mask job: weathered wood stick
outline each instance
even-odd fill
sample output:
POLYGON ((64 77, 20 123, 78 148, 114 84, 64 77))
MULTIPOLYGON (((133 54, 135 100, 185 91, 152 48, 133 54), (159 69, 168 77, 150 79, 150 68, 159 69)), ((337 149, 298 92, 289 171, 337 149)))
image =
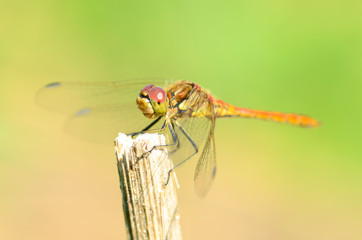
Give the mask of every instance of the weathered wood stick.
POLYGON ((139 135, 134 139, 123 134, 119 134, 115 141, 115 145, 120 182, 120 185, 122 193, 124 217, 128 235, 128 239, 135 240, 146 240, 181 239, 181 234, 177 203, 176 189, 178 186, 175 173, 173 172, 167 185, 165 185, 168 175, 168 171, 173 168, 172 161, 168 158, 167 147, 157 147, 153 149, 154 146, 165 145, 165 137, 160 134, 143 134, 139 135))

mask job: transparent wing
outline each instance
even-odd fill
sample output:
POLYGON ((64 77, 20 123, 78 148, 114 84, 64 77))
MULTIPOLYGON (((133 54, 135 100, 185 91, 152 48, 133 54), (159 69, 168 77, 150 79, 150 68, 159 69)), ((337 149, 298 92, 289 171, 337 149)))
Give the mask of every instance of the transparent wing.
POLYGON ((181 129, 175 128, 180 144, 178 151, 175 152, 176 158, 172 154, 172 159, 176 161, 175 166, 180 165, 190 156, 195 153, 195 145, 200 154, 194 178, 195 189, 199 197, 205 196, 211 185, 215 176, 216 171, 215 148, 213 133, 214 131, 214 117, 213 107, 208 98, 207 93, 201 92, 191 96, 187 103, 193 111, 184 111, 188 114, 186 114, 176 120, 185 132, 184 134, 181 129))
POLYGON ((205 138, 208 134, 210 130, 211 122, 207 115, 210 110, 210 102, 208 101, 207 94, 200 92, 192 92, 190 96, 186 101, 182 103, 184 105, 182 114, 177 117, 177 120, 172 119, 173 122, 178 122, 175 125, 174 130, 176 134, 180 144, 176 146, 176 150, 172 156, 175 167, 184 163, 185 159, 188 160, 190 156, 196 155, 196 151, 201 152, 205 138), (195 112, 198 112, 197 117, 196 116, 195 112), (177 127, 178 124, 181 127, 177 127))
POLYGON ((216 173, 216 167, 215 148, 215 144, 214 137, 208 136, 212 138, 205 142, 206 143, 205 147, 197 164, 195 172, 194 179, 195 190, 197 194, 199 197, 203 197, 206 195, 210 188, 215 177, 216 173))
MULTIPOLYGON (((215 144, 213 134, 213 130, 214 126, 213 121, 206 117, 199 118, 194 117, 187 119, 181 119, 180 124, 189 136, 191 140, 197 147, 200 154, 198 154, 199 158, 195 172, 194 179, 195 191, 199 197, 204 197, 207 193, 211 186, 216 172, 215 144)), ((187 157, 191 155, 196 152, 192 144, 182 132, 178 129, 177 134, 180 141, 180 145, 179 150, 175 152, 176 156, 172 155, 172 159, 176 161, 175 166, 183 161, 187 157)))
POLYGON ((189 117, 191 118, 181 118, 177 119, 177 123, 182 129, 176 126, 174 129, 178 139, 179 145, 174 147, 176 149, 170 149, 170 152, 174 152, 171 156, 175 167, 185 163, 191 157, 196 157, 197 153, 201 153, 205 144, 205 140, 210 130, 211 121, 205 117, 199 118, 189 117))
MULTIPOLYGON (((126 133, 126 134, 139 132, 152 123, 155 119, 146 118, 135 105, 133 107, 117 105, 104 106, 88 108, 81 112, 69 118, 65 125, 65 131, 69 134, 91 142, 110 145, 111 144, 119 132, 126 133)), ((156 125, 152 129, 160 128, 163 122, 163 119, 156 125)))
POLYGON ((97 107, 105 105, 135 105, 136 98, 142 88, 148 84, 153 84, 161 87, 165 87, 166 80, 160 79, 135 79, 133 80, 129 80, 114 82, 58 82, 49 84, 40 89, 36 96, 36 102, 40 105, 50 110, 66 114, 75 114, 76 112, 86 108, 97 107))
POLYGON ((48 84, 39 91, 36 97, 38 104, 50 110, 70 115, 70 117, 65 125, 66 132, 70 134, 92 142, 110 144, 119 132, 129 133, 138 132, 153 121, 145 117, 137 107, 136 102, 136 98, 143 87, 148 84, 152 84, 163 87, 167 80, 155 79, 140 79, 138 80, 131 80, 115 82, 69 82, 48 84))

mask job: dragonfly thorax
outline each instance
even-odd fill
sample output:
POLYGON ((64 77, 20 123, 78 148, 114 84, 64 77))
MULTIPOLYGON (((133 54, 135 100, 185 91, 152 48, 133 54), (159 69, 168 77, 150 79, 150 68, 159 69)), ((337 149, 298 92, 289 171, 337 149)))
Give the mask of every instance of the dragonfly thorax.
POLYGON ((147 85, 141 90, 139 95, 136 100, 137 105, 138 107, 147 118, 155 118, 166 115, 168 104, 168 99, 165 92, 162 88, 158 87, 156 87, 153 85, 147 85))

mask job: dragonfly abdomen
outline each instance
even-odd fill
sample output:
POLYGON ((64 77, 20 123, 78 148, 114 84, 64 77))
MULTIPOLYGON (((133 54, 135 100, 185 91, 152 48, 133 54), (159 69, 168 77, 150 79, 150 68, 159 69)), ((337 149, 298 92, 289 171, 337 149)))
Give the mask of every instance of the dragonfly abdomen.
POLYGON ((273 121, 275 122, 286 123, 298 126, 307 127, 315 127, 319 125, 318 121, 314 119, 304 115, 295 114, 291 113, 285 113, 265 111, 259 110, 255 110, 243 108, 233 106, 220 100, 214 100, 214 109, 216 117, 238 117, 253 118, 273 121))

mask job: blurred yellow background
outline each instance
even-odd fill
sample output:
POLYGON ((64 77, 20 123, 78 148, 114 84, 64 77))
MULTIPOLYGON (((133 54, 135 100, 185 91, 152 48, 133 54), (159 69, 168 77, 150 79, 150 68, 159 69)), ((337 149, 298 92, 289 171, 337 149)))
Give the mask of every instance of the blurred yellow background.
POLYGON ((146 1, 16 1, 2 0, 0 11, 0 239, 125 239, 126 237, 113 145, 100 146, 82 141, 65 134, 62 127, 67 117, 44 110, 33 101, 37 90, 47 83, 57 81, 111 81, 140 77, 158 77, 190 80, 199 84, 223 100, 242 107, 308 114, 320 120, 324 123, 319 129, 304 129, 263 121, 243 119, 222 119, 216 122, 216 140, 218 173, 210 192, 205 199, 197 199, 193 187, 194 160, 177 171, 181 188, 178 195, 183 239, 362 239, 362 115, 361 111, 362 95, 362 4, 358 1, 146 1))

